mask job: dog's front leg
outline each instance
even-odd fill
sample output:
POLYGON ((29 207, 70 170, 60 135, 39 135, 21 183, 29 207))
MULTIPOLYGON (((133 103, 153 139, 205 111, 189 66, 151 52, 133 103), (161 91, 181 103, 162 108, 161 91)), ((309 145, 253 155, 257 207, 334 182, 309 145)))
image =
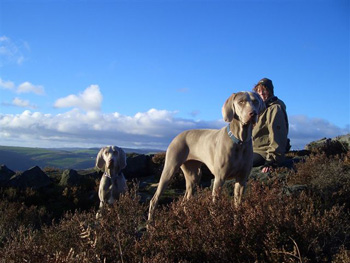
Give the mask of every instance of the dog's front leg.
POLYGON ((215 176, 213 187, 212 196, 214 204, 216 202, 218 197, 221 193, 222 187, 225 181, 221 176, 215 176))
POLYGON ((234 203, 235 207, 238 207, 240 205, 242 198, 243 192, 246 184, 245 180, 244 182, 236 182, 234 186, 234 203))
POLYGON ((99 207, 98 211, 96 215, 96 218, 99 218, 101 215, 101 213, 105 205, 108 201, 108 198, 110 194, 111 181, 110 178, 107 177, 103 175, 100 182, 98 194, 100 201, 99 207))

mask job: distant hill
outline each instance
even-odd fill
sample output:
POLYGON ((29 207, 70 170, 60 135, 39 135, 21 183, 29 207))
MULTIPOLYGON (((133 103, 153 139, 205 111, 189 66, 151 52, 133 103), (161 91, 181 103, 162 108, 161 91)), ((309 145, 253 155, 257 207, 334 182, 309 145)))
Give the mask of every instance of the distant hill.
MULTIPOLYGON (((16 147, 8 146, 0 146, 0 165, 4 164, 13 171, 24 171, 34 166, 38 166, 42 168, 49 167, 64 169, 85 169, 94 167, 97 154, 100 148, 52 148, 48 149, 44 148, 16 147)), ((150 154, 153 153, 161 152, 161 150, 149 149, 137 149, 123 148, 126 153, 150 154)))
MULTIPOLYGON (((78 170, 92 168, 95 166, 95 159, 100 148, 36 148, 22 147, 0 146, 0 165, 4 164, 10 169, 14 171, 24 171, 34 166, 38 166, 41 168, 49 167, 63 169, 74 169, 78 170)), ((311 142, 306 146, 307 150, 313 151, 313 148, 323 148, 331 146, 334 148, 339 147, 346 152, 350 149, 350 133, 332 138, 324 138, 317 141, 311 142), (337 142, 337 145, 333 143, 337 142)), ((163 150, 155 149, 141 149, 123 148, 127 154, 133 153, 142 154, 152 154, 164 151, 163 150)))

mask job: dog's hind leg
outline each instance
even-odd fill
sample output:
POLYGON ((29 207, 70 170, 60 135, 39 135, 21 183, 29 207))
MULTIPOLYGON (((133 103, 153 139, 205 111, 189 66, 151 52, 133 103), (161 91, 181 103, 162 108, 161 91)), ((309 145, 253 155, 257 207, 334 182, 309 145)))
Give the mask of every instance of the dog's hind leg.
POLYGON ((168 149, 163 170, 160 179, 157 189, 152 199, 151 199, 149 207, 148 220, 152 222, 154 211, 158 203, 160 195, 162 194, 164 190, 168 185, 173 176, 178 170, 185 161, 188 155, 188 150, 180 147, 177 147, 178 145, 171 144, 168 149))
POLYGON ((201 176, 201 167, 202 163, 198 161, 194 161, 192 160, 186 162, 181 166, 181 170, 183 171, 185 177, 186 183, 186 191, 184 196, 184 200, 187 200, 193 196, 195 189, 196 185, 200 182, 201 176))
POLYGON ((152 221, 153 217, 154 211, 158 203, 160 195, 161 195, 168 185, 175 172, 178 170, 178 167, 170 167, 168 168, 164 167, 158 186, 156 191, 153 197, 150 202, 149 207, 148 221, 152 221))
POLYGON ((152 222, 154 211, 158 203, 160 196, 164 190, 168 185, 175 172, 177 172, 181 165, 185 162, 187 158, 189 153, 189 149, 186 143, 186 133, 182 133, 175 138, 170 144, 166 153, 165 163, 157 189, 152 199, 151 199, 149 207, 148 220, 152 222))

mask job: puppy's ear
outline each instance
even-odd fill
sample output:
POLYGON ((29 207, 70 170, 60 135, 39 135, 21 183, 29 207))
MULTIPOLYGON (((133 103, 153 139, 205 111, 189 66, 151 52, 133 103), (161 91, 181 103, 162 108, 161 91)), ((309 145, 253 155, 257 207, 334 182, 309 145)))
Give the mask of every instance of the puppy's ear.
POLYGON ((108 147, 103 147, 103 149, 102 147, 97 155, 96 162, 95 166, 99 168, 100 169, 102 169, 104 167, 105 163, 105 161, 103 157, 103 154, 104 150, 108 147))
POLYGON ((222 115, 225 122, 231 122, 234 117, 235 113, 233 101, 234 99, 235 93, 233 93, 226 101, 223 105, 222 110, 222 115))
POLYGON ((124 169, 127 165, 126 160, 126 154, 123 149, 122 149, 118 147, 118 153, 119 151, 118 158, 118 164, 119 170, 120 170, 124 169))

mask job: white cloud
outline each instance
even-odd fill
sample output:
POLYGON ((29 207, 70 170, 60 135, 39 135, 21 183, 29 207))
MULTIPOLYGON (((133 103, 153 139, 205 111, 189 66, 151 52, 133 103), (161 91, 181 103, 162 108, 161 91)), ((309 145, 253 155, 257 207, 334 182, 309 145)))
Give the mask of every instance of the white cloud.
POLYGON ((43 86, 39 85, 35 85, 29 82, 28 81, 24 82, 17 87, 16 86, 13 81, 5 81, 0 78, 0 88, 8 90, 13 91, 19 94, 26 93, 34 93, 38 95, 43 95, 45 94, 45 90, 43 86))
POLYGON ((0 39, 0 67, 5 65, 6 64, 15 64, 22 65, 25 60, 25 58, 24 54, 25 52, 30 50, 29 44, 27 42, 19 43, 14 43, 9 37, 5 36, 1 36, 0 39))
POLYGON ((13 82, 9 81, 3 81, 0 77, 0 88, 10 90, 14 90, 15 88, 15 84, 13 82))
POLYGON ((98 111, 100 110, 103 97, 98 85, 92 85, 87 88, 81 93, 77 95, 73 95, 73 94, 63 98, 58 99, 55 103, 54 106, 57 108, 70 108, 70 107, 82 109, 88 111, 98 111))
POLYGON ((36 105, 32 104, 27 100, 23 100, 19 98, 18 99, 17 97, 13 99, 12 104, 14 106, 26 108, 30 108, 35 109, 36 107, 36 105))
POLYGON ((23 93, 34 93, 38 95, 43 95, 45 94, 44 87, 40 85, 33 85, 33 84, 29 82, 25 82, 21 84, 18 87, 16 92, 20 94, 23 93))
POLYGON ((289 123, 290 127, 289 132, 289 137, 291 138, 292 144, 293 149, 303 149, 305 145, 313 141, 321 139, 325 137, 330 138, 336 137, 336 136, 350 133, 349 127, 345 128, 341 128, 333 124, 326 120, 318 118, 311 118, 307 116, 302 115, 289 116, 289 123))
POLYGON ((24 100, 17 97, 13 99, 12 102, 1 102, 1 105, 4 106, 8 107, 9 106, 25 108, 36 109, 37 107, 36 105, 32 104, 31 104, 29 100, 24 100))

